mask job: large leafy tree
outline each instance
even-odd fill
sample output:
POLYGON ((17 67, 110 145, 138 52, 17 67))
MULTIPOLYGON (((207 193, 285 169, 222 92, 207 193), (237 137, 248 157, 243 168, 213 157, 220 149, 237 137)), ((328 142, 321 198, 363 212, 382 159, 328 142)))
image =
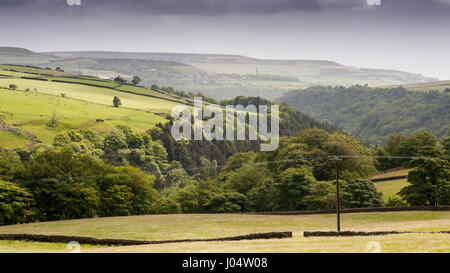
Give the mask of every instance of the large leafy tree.
POLYGON ((450 170, 449 161, 441 158, 420 157, 411 161, 410 166, 415 168, 408 173, 408 181, 412 184, 404 188, 399 193, 405 201, 412 205, 446 205, 450 204, 450 170))
POLYGON ((103 195, 102 202, 102 212, 104 216, 126 216, 131 215, 133 209, 132 205, 134 197, 134 195, 131 188, 125 185, 114 185, 109 187, 103 195))
POLYGON ((20 158, 18 154, 13 151, 5 151, 0 153, 0 179, 7 180, 5 181, 10 181, 15 177, 20 175, 24 170, 24 168, 20 158))
POLYGON ((226 184, 227 188, 245 195, 247 195, 250 190, 257 185, 261 181, 266 180, 270 175, 263 166, 259 165, 243 165, 242 167, 236 170, 227 176, 226 184))
POLYGON ((186 213, 216 212, 218 213, 225 212, 240 212, 244 211, 246 202, 246 197, 240 193, 225 189, 219 185, 213 180, 209 180, 203 181, 201 180, 186 187, 179 191, 176 196, 176 199, 179 203, 182 211, 186 213))
POLYGON ((99 203, 99 199, 96 184, 96 179, 104 174, 105 166, 99 160, 87 155, 78 156, 67 150, 46 150, 35 155, 34 160, 27 166, 24 178, 17 180, 33 194, 39 214, 39 219, 44 220, 54 220, 90 217, 97 215, 99 203))
POLYGON ((10 182, 7 182, 0 180, 0 225, 12 224, 21 223, 27 222, 34 214, 33 208, 34 202, 32 195, 25 189, 18 186, 10 182))
POLYGON ((129 212, 134 215, 141 214, 147 214, 152 212, 151 208, 153 203, 159 198, 159 193, 153 188, 154 176, 148 175, 144 172, 131 166, 123 166, 119 167, 107 166, 105 174, 97 178, 97 184, 102 193, 101 200, 105 200, 105 198, 122 198, 124 199, 123 203, 126 204, 131 195, 128 193, 132 193, 131 207, 129 212), (115 187, 117 186, 123 186, 121 187, 115 187))
POLYGON ((284 210, 301 210, 307 208, 307 201, 306 197, 311 193, 312 186, 316 181, 310 170, 304 167, 298 168, 291 168, 287 169, 281 173, 279 177, 278 190, 278 196, 277 209, 284 210))
POLYGON ((84 183, 75 183, 64 180, 49 178, 30 181, 27 181, 26 186, 33 195, 35 199, 36 205, 38 212, 38 219, 46 221, 51 220, 60 220, 92 217, 98 214, 97 213, 99 202, 98 195, 96 189, 84 183))
POLYGON ((310 194, 307 198, 308 209, 319 210, 333 209, 336 208, 336 185, 331 182, 320 181, 314 184, 311 190, 310 194))
POLYGON ((355 179, 343 184, 342 191, 343 191, 341 200, 343 207, 353 208, 372 207, 380 207, 385 205, 382 199, 382 193, 378 192, 372 182, 368 180, 362 179, 355 179))

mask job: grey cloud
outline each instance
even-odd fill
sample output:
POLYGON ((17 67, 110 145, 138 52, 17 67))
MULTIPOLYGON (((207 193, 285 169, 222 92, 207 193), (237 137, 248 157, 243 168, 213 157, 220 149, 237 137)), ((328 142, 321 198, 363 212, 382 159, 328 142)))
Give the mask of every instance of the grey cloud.
POLYGON ((138 0, 121 1, 117 0, 92 0, 87 2, 87 6, 106 7, 108 6, 125 10, 146 12, 162 14, 191 15, 210 15, 233 14, 265 14, 278 13, 292 11, 315 11, 323 9, 318 0, 275 0, 277 1, 269 0, 152 0, 148 1, 138 0))
POLYGON ((31 3, 31 1, 27 0, 0 0, 0 7, 4 8, 11 7, 16 7, 25 5, 31 3))
MULTIPOLYGON (((367 0, 81 0, 83 4, 79 7, 72 7, 66 4, 66 0, 0 0, 0 11, 5 7, 20 9, 24 12, 31 12, 31 9, 43 12, 75 12, 87 13, 94 12, 96 13, 127 12, 172 15, 217 15, 240 14, 271 14, 293 12, 316 12, 326 10, 353 10, 367 7, 367 0)), ((408 12, 426 13, 435 12, 450 11, 450 0, 381 0, 383 5, 379 10, 383 11, 408 12)))

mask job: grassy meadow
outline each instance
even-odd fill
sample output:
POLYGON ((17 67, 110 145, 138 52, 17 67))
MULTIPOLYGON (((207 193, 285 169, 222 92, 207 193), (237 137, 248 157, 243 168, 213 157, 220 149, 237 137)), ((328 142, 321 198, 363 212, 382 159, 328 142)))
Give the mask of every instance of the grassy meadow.
POLYGON ((91 77, 73 75, 65 72, 28 67, 0 65, 0 92, 0 119, 2 123, 0 127, 0 148, 25 148, 40 142, 47 143, 52 143, 54 136, 61 131, 71 129, 94 129, 102 133, 118 125, 127 125, 139 132, 150 129, 157 123, 163 123, 167 121, 163 116, 169 113, 174 106, 186 102, 168 94, 137 86, 125 85, 120 85, 112 81, 91 77), (122 106, 118 108, 112 106, 113 96, 118 96, 121 100, 122 106), (49 128, 48 123, 54 114, 58 123, 55 128, 49 128), (21 77, 39 78, 45 80, 25 79, 21 77), (15 90, 10 89, 10 85, 16 85, 15 90), (105 122, 96 122, 97 118, 105 122))
POLYGON ((141 96, 134 94, 126 93, 108 88, 94 87, 78 84, 63 83, 35 80, 11 78, 0 78, 0 87, 8 88, 11 84, 15 84, 19 90, 29 90, 34 92, 60 96, 64 93, 66 98, 72 98, 105 105, 111 106, 113 97, 116 96, 121 97, 122 107, 157 112, 170 113, 170 109, 179 103, 157 98, 141 96))
MULTIPOLYGON (((399 191, 410 184, 405 177, 401 179, 399 179, 384 181, 374 182, 374 184, 377 190, 378 191, 383 193, 383 200, 386 202, 390 196, 397 195, 399 191)), ((371 179, 387 178, 392 177, 403 176, 407 176, 409 172, 412 169, 402 169, 404 170, 400 170, 381 174, 376 175, 371 179)))
POLYGON ((13 91, 5 89, 0 89, 0 118, 20 131, 13 133, 9 131, 0 131, 0 147, 11 148, 24 147, 30 143, 29 134, 36 136, 38 140, 47 143, 51 143, 54 137, 58 132, 69 129, 95 129, 100 132, 108 130, 117 125, 125 124, 138 131, 144 131, 154 126, 156 123, 166 121, 163 117, 143 111, 126 108, 117 108, 101 104, 87 102, 69 98, 65 98, 58 96, 31 92, 13 91), (46 125, 55 113, 59 125, 55 128, 50 128, 46 125), (96 119, 103 119, 105 122, 96 122, 96 119))
POLYGON ((394 180, 378 182, 373 183, 378 191, 383 193, 383 200, 386 201, 388 197, 393 195, 397 195, 399 191, 410 184, 406 179, 400 179, 396 180, 394 180))
MULTIPOLYGON (((122 247, 89 246, 81 248, 87 252, 223 252, 364 252, 368 241, 379 241, 385 252, 450 252, 450 234, 413 234, 348 238, 344 237, 338 238, 327 237, 317 238, 303 237, 302 232, 306 230, 335 230, 336 215, 332 214, 320 215, 263 215, 241 214, 183 214, 181 215, 151 215, 84 219, 5 226, 0 227, 0 233, 22 233, 56 235, 90 236, 100 238, 114 238, 152 240, 161 240, 195 238, 211 238, 237 235, 260 232, 279 231, 291 231, 295 234, 292 239, 227 242, 206 242, 184 243, 122 247)), ((389 230, 408 231, 435 231, 450 230, 450 212, 387 212, 383 213, 368 213, 342 214, 342 230, 377 231, 389 230)), ((59 244, 50 244, 23 242, 0 241, 0 252, 7 252, 13 248, 18 252, 62 252, 67 251, 59 244)))

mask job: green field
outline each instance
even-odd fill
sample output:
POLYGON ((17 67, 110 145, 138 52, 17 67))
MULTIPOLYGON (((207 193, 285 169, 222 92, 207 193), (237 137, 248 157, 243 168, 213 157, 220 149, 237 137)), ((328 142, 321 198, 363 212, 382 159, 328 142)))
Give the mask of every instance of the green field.
POLYGON ((31 142, 27 138, 26 132, 36 136, 38 140, 47 143, 51 143, 54 137, 58 132, 69 129, 79 129, 86 128, 95 129, 101 132, 112 128, 117 125, 128 125, 135 130, 140 131, 144 131, 152 127, 159 122, 166 122, 163 117, 143 111, 125 108, 117 108, 100 104, 84 102, 79 100, 31 92, 13 91, 4 89, 0 89, 0 119, 3 120, 13 128, 19 130, 19 135, 8 131, 0 131, 0 147, 11 148, 24 147, 31 142), (54 114, 57 116, 58 124, 57 128, 48 128, 47 124, 54 114), (105 121, 97 123, 95 119, 102 119, 105 121))
POLYGON ((178 99, 168 94, 137 86, 125 85, 120 85, 115 82, 92 77, 80 76, 57 71, 27 67, 0 65, 0 74, 6 76, 0 78, 0 148, 16 148, 31 147, 39 142, 52 143, 54 136, 61 131, 71 129, 94 129, 102 133, 118 125, 128 125, 134 130, 140 132, 150 129, 157 123, 163 123, 167 121, 164 117, 174 106, 187 102, 178 99), (123 105, 119 108, 111 107, 114 96, 119 96, 123 105), (59 124, 54 128, 48 128, 48 123, 54 114, 59 124), (24 79, 20 77, 34 77, 46 80, 24 79), (10 89, 10 85, 16 85, 15 90, 10 89), (53 81, 53 80, 66 81, 71 83, 53 81), (97 122, 98 118, 105 122, 97 122))
POLYGON ((386 181, 378 182, 373 183, 378 191, 383 193, 383 199, 386 201, 389 196, 396 195, 398 194, 400 190, 409 185, 411 184, 406 181, 406 179, 401 179, 397 180, 386 181))
MULTIPOLYGON (((386 201, 390 196, 397 195, 400 190, 405 187, 411 184, 404 178, 402 179, 398 179, 386 181, 373 182, 375 186, 378 191, 383 193, 383 200, 386 201)), ((401 170, 375 175, 372 179, 386 178, 400 176, 407 176, 409 172, 412 169, 404 169, 402 170, 401 170)))
MULTIPOLYGON (((229 236, 259 232, 280 231, 291 231, 295 234, 293 239, 228 242, 207 242, 185 243, 123 247, 100 247, 96 249, 91 246, 81 248, 88 252, 227 252, 364 252, 368 241, 379 241, 383 250, 389 252, 450 252, 450 234, 415 234, 363 237, 345 238, 304 238, 301 233, 306 230, 335 230, 335 214, 317 215, 279 216, 236 214, 186 214, 182 215, 155 215, 120 217, 86 219, 52 222, 46 222, 0 227, 0 233, 22 233, 56 235, 91 236, 101 238, 113 238, 159 240, 198 238, 211 238, 229 236)), ((342 230, 377 231, 389 230, 418 231, 435 231, 450 230, 450 212, 387 212, 383 213, 342 214, 342 230)), ((21 252, 55 252, 66 251, 61 244, 48 244, 25 242, 16 242, 0 241, 0 252, 8 252, 12 251, 21 252)))
POLYGON ((8 78, 0 78, 0 87, 9 87, 9 85, 14 84, 17 86, 18 90, 27 90, 59 96, 64 93, 67 98, 73 98, 90 102, 111 106, 114 95, 120 97, 122 102, 122 107, 144 110, 148 111, 169 113, 171 108, 179 103, 157 98, 141 96, 107 88, 95 87, 77 84, 73 84, 24 79, 8 78))
POLYGON ((426 83, 409 84, 399 85, 394 85, 389 87, 395 87, 402 86, 408 90, 417 91, 431 91, 435 90, 438 91, 443 92, 448 88, 450 88, 450 80, 445 80, 447 81, 437 81, 426 83))
POLYGON ((405 187, 411 185, 406 179, 401 179, 397 180, 392 180, 388 181, 376 182, 374 184, 377 190, 378 191, 383 193, 383 199, 386 203, 388 201, 390 197, 397 196, 400 191, 401 190, 405 187))

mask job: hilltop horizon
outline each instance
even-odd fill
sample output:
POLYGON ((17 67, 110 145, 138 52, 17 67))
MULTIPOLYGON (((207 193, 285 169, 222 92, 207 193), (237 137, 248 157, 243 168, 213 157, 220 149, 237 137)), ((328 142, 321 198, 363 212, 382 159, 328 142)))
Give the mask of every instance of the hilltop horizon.
MULTIPOLYGON (((351 65, 345 64, 332 59, 315 59, 311 58, 307 59, 297 58, 268 58, 238 54, 219 52, 211 53, 213 52, 197 52, 153 51, 114 50, 69 50, 39 51, 28 48, 16 46, 6 46, 0 45, 0 51, 4 49, 23 49, 29 52, 60 57, 70 57, 61 54, 77 54, 79 58, 81 54, 103 53, 122 54, 144 54, 153 55, 154 58, 147 58, 153 60, 159 60, 157 54, 164 55, 175 55, 196 56, 207 57, 205 56, 237 57, 250 60, 261 61, 278 61, 301 62, 323 62, 363 69, 372 69, 403 72, 423 76, 434 80, 432 81, 449 80, 445 78, 433 77, 424 73, 418 73, 387 67, 371 67, 351 65)), ((144 55, 131 57, 118 56, 113 58, 127 59, 143 59, 144 55)), ((106 57, 97 55, 96 58, 112 58, 114 57, 106 57)), ((87 58, 90 56, 83 56, 87 58)))

